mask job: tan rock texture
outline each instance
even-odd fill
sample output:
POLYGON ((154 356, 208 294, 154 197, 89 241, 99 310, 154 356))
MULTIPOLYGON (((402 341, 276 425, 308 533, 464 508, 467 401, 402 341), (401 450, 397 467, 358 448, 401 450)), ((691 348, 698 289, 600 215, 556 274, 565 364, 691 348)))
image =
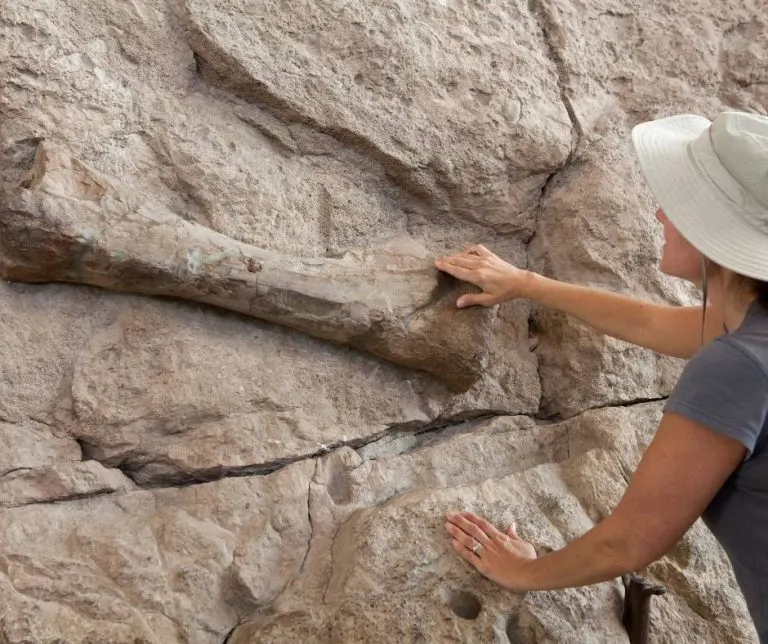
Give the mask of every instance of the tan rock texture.
POLYGON ((359 266, 332 259, 292 259, 246 245, 177 216, 156 202, 146 201, 60 150, 41 141, 22 184, 3 186, 4 217, 0 225, 0 237, 3 241, 0 275, 8 280, 38 283, 65 281, 126 292, 182 298, 210 304, 283 325, 341 344, 360 348, 398 364, 430 372, 458 391, 466 391, 482 376, 488 361, 488 334, 494 311, 477 308, 465 313, 457 309, 454 301, 468 287, 437 271, 427 259, 419 267, 389 265, 359 266))
MULTIPOLYGON (((0 643, 495 642, 623 642, 620 581, 565 591, 517 595, 500 590, 455 558, 441 528, 446 511, 474 509, 501 526, 515 518, 522 534, 544 552, 578 536, 611 512, 652 434, 682 364, 600 336, 573 320, 519 300, 490 309, 457 311, 450 305, 462 287, 434 274, 432 257, 481 241, 510 261, 556 278, 675 303, 693 302, 697 294, 657 273, 660 235, 628 141, 631 125, 649 118, 691 110, 711 117, 726 107, 768 113, 768 14, 763 0, 613 2, 436 0, 428 2, 201 0, 0 0, 0 271, 0 519, 0 643), (212 281, 190 280, 190 241, 225 253, 212 281), (256 289, 250 276, 270 271, 273 300, 254 307, 228 280, 242 257, 236 278, 256 289), (161 258, 137 288, 130 271, 161 258)), ((653 600, 652 641, 732 643, 757 640, 723 551, 698 522, 672 552, 642 573, 669 591, 653 600)))

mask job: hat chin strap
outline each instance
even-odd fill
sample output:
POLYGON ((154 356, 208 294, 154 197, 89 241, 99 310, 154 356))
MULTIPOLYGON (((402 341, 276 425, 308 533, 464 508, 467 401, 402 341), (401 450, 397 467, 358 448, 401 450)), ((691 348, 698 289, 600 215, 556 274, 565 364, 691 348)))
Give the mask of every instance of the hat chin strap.
POLYGON ((706 313, 708 285, 708 280, 706 260, 703 254, 700 254, 701 259, 702 277, 702 312, 701 327, 700 346, 704 347, 706 313))
MULTIPOLYGON (((708 288, 708 274, 706 261, 706 257, 700 252, 702 277, 702 310, 701 327, 700 344, 703 348, 705 339, 705 329, 708 288)), ((727 334, 730 332, 726 323, 723 320, 723 332, 727 334)))

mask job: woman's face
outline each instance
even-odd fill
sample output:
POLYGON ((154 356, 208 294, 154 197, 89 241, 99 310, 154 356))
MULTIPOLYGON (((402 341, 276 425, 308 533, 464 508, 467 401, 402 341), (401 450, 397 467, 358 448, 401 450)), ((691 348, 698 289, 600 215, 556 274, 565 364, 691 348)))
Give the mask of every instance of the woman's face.
POLYGON ((689 242, 685 240, 665 214, 660 207, 656 212, 656 219, 663 224, 664 245, 659 269, 665 274, 697 283, 701 282, 701 254, 689 242))

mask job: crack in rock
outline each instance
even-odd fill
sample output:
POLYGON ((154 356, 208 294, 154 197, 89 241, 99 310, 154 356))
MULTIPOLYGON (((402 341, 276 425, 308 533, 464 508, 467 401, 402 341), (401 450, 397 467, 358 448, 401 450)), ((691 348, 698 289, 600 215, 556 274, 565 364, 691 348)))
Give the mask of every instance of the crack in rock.
POLYGON ((529 0, 528 4, 529 10, 536 19, 547 47, 548 56, 555 66, 557 73, 557 78, 560 97, 567 112, 572 125, 572 138, 571 151, 563 167, 567 167, 574 158, 583 137, 583 128, 576 115, 571 98, 568 93, 569 74, 566 69, 566 64, 555 40, 554 32, 560 28, 546 4, 545 0, 529 0))
POLYGON ((566 416, 558 413, 547 416, 543 415, 533 417, 538 421, 544 421, 550 423, 555 423, 571 419, 579 416, 587 412, 604 409, 629 407, 667 400, 668 396, 659 396, 661 397, 640 398, 630 399, 632 400, 609 402, 609 403, 588 407, 572 415, 566 416))
MULTIPOLYGON (((555 415, 549 417, 526 414, 511 414, 505 411, 485 410, 419 425, 408 423, 392 426, 366 438, 339 442, 309 454, 236 468, 223 468, 202 473, 180 473, 178 478, 143 482, 137 473, 141 469, 130 463, 109 466, 119 470, 143 490, 158 490, 182 488, 234 478, 269 475, 277 472, 290 465, 307 460, 315 460, 317 465, 317 459, 344 448, 352 448, 366 460, 382 459, 409 453, 424 447, 434 445, 459 435, 473 431, 481 423, 505 416, 530 418, 538 425, 550 425, 569 420, 591 411, 613 408, 631 407, 664 400, 667 398, 640 398, 587 408, 576 414, 566 417, 555 415)), ((125 491, 94 491, 58 499, 35 501, 24 505, 41 505, 79 500, 101 496, 118 495, 125 491)), ((310 501, 308 496, 307 509, 311 529, 312 525, 310 501)), ((300 567, 304 568, 308 550, 300 567)))
POLYGON ((314 532, 312 500, 312 485, 318 470, 319 461, 315 461, 315 468, 312 477, 310 477, 307 489, 307 517, 310 533, 307 542, 307 547, 305 553, 298 571, 294 577, 286 587, 290 587, 293 582, 303 571, 310 553, 314 532))

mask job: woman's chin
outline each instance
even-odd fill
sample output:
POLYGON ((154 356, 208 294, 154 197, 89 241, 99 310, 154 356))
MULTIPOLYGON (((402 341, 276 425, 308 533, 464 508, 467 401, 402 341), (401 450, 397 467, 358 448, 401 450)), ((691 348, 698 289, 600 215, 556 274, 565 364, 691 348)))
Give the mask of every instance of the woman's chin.
POLYGON ((671 277, 677 277, 667 264, 662 258, 659 264, 659 271, 664 274, 671 277))
POLYGON ((687 274, 687 272, 679 270, 679 268, 666 262, 662 260, 659 265, 659 270, 664 274, 671 277, 682 279, 687 281, 691 281, 691 276, 687 274))
POLYGON ((701 274, 691 274, 690 271, 683 271, 677 270, 673 267, 668 267, 661 263, 658 270, 665 275, 685 281, 690 283, 700 289, 702 285, 701 274))

